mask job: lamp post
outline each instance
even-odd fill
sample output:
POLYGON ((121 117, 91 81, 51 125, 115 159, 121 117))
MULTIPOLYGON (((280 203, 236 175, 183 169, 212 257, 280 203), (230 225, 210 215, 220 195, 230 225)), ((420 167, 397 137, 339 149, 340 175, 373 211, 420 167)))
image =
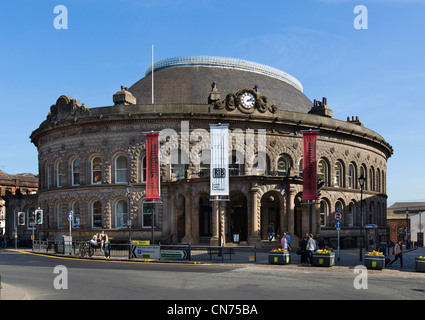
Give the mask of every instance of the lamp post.
POLYGON ((409 243, 408 242, 408 238, 409 230, 408 225, 409 227, 409 210, 410 209, 406 208, 406 249, 409 249, 410 247, 409 243))
POLYGON ((360 257, 360 261, 362 261, 362 250, 364 242, 363 235, 363 190, 366 179, 363 174, 362 172, 361 175, 358 179, 360 185, 361 193, 361 238, 360 253, 359 251, 360 257))
POLYGON ((131 259, 132 246, 131 233, 132 224, 131 211, 131 195, 132 187, 130 182, 129 181, 126 187, 126 191, 128 199, 128 215, 127 224, 129 228, 129 259, 131 259))

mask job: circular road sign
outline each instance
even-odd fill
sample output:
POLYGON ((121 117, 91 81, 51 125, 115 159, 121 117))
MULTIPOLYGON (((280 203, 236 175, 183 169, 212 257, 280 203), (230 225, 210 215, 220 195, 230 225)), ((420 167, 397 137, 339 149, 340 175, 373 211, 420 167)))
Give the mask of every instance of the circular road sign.
POLYGON ((342 213, 339 211, 335 211, 334 215, 334 219, 337 221, 343 220, 342 219, 342 213))

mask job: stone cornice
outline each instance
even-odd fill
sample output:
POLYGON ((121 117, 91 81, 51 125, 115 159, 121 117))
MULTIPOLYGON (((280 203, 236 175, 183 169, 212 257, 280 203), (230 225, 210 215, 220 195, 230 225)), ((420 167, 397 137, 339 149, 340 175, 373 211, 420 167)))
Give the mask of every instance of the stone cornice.
POLYGON ((253 125, 274 126, 277 131, 281 126, 289 127, 294 133, 302 130, 317 129, 329 135, 349 136, 364 140, 380 146, 388 158, 392 155, 393 149, 381 135, 369 129, 350 122, 312 114, 281 110, 277 110, 273 113, 268 111, 264 113, 258 112, 247 114, 235 110, 231 112, 224 110, 215 109, 213 105, 167 104, 147 104, 143 105, 124 105, 86 109, 81 113, 76 113, 72 118, 64 114, 62 121, 48 119, 41 124, 39 128, 33 131, 30 137, 32 142, 38 147, 41 138, 46 135, 63 131, 74 130, 79 127, 94 126, 107 126, 120 124, 149 123, 159 123, 189 120, 194 123, 205 122, 226 122, 232 124, 244 124, 248 123, 253 125))

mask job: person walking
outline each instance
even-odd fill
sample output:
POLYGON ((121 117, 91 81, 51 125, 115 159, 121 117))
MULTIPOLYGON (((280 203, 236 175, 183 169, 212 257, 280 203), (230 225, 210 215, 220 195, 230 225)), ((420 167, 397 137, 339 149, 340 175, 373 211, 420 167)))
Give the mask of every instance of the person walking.
POLYGON ((271 243, 271 239, 272 240, 274 236, 273 231, 273 229, 270 223, 267 230, 268 235, 268 239, 269 243, 271 243))
POLYGON ((316 249, 316 242, 313 238, 313 234, 310 233, 308 236, 308 239, 306 248, 308 256, 309 263, 312 265, 313 263, 313 253, 316 249))
POLYGON ((281 241, 282 249, 287 250, 285 251, 290 251, 291 249, 288 243, 288 241, 286 237, 286 233, 284 233, 283 238, 282 236, 281 241))
POLYGON ((102 236, 103 247, 105 255, 105 258, 108 259, 110 258, 110 245, 108 235, 102 231, 101 238, 102 236))
POLYGON ((306 234, 302 240, 300 242, 299 251, 301 256, 300 259, 300 263, 307 263, 308 261, 308 255, 307 250, 308 234, 306 234))
POLYGON ((285 232, 286 236, 286 237, 289 247, 291 247, 291 238, 288 231, 286 234, 285 232))
POLYGON ((390 261, 388 265, 390 267, 393 263, 399 259, 400 259, 400 268, 404 267, 403 266, 402 249, 402 242, 400 239, 395 246, 393 250, 393 254, 395 255, 394 260, 390 261))

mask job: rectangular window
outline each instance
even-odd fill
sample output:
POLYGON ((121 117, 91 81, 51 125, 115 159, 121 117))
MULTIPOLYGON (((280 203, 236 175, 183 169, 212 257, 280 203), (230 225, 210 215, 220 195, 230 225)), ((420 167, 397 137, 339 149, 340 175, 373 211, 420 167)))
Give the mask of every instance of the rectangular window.
POLYGON ((152 219, 151 221, 152 215, 152 211, 154 214, 154 227, 157 227, 157 214, 156 205, 154 204, 143 203, 143 210, 142 227, 145 228, 151 228, 152 224, 152 219))

